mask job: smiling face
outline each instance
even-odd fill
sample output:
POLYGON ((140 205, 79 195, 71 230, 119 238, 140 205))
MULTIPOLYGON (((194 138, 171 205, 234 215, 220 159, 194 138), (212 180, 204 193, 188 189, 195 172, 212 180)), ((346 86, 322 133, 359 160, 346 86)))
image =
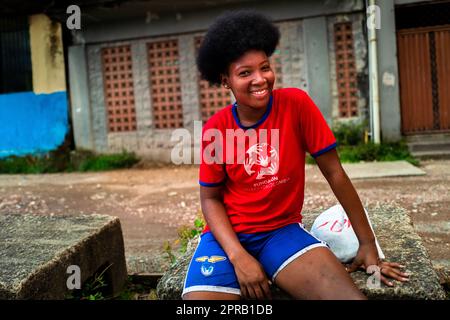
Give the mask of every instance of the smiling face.
POLYGON ((230 87, 235 97, 239 107, 259 109, 267 107, 275 80, 275 76, 271 68, 269 60, 264 51, 251 50, 247 52, 237 60, 230 64, 228 71, 228 75, 223 75, 223 83, 230 87))

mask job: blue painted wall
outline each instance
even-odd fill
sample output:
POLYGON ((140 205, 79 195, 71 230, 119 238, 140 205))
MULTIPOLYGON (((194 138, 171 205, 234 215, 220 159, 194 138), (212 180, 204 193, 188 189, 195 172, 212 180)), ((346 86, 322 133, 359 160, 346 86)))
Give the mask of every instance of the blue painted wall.
POLYGON ((23 155, 44 153, 55 149, 63 142, 68 129, 68 110, 66 92, 62 91, 49 94, 36 94, 32 92, 5 94, 0 95, 0 159, 12 155, 22 156, 23 155))

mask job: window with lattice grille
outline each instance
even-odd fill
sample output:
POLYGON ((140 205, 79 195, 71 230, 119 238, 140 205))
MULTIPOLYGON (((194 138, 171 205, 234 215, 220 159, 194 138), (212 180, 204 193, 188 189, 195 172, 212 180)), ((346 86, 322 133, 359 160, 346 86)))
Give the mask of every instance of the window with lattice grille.
MULTIPOLYGON (((202 121, 205 122, 220 109, 230 104, 231 102, 231 97, 230 90, 223 87, 212 86, 205 80, 201 79, 200 74, 198 74, 199 84, 199 99, 201 114, 202 121)), ((203 37, 199 36, 194 39, 195 42, 196 52, 197 53, 203 39, 203 37)))
POLYGON ((104 90, 107 114, 108 128, 108 132, 113 132, 136 131, 136 117, 134 101, 134 93, 132 68, 131 49, 129 45, 115 47, 103 48, 101 52, 103 68, 104 90))
POLYGON ((27 16, 12 16, 10 17, 2 15, 0 19, 0 94, 4 93, 8 93, 29 91, 33 91, 32 67, 30 41, 30 28, 27 16))
POLYGON ((154 125, 156 129, 177 128, 183 127, 183 121, 182 98, 179 68, 179 52, 177 40, 166 40, 162 41, 154 42, 148 44, 148 55, 151 93, 154 125))
POLYGON ((357 82, 356 66, 355 61, 353 35, 351 22, 346 22, 342 23, 338 23, 334 25, 334 36, 336 65, 336 75, 339 104, 339 116, 344 118, 358 116, 358 105, 357 82))

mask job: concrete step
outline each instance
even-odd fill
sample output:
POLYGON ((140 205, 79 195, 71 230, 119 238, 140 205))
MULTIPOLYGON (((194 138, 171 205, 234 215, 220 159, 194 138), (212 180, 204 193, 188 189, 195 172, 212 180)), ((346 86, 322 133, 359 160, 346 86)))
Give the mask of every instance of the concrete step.
POLYGON ((415 152, 439 151, 450 151, 450 141, 448 142, 420 142, 410 143, 409 145, 410 151, 415 152))
POLYGON ((417 135, 411 136, 407 136, 406 139, 409 149, 412 155, 419 158, 450 158, 450 133, 442 133, 440 134, 417 135))
POLYGON ((400 161, 388 161, 376 162, 354 163, 347 163, 343 164, 344 169, 348 176, 352 179, 365 179, 374 178, 389 177, 412 176, 426 175, 426 172, 414 166, 406 161, 402 160, 400 161))
POLYGON ((110 293, 114 296, 120 292, 127 278, 127 274, 122 233, 119 218, 103 215, 58 216, 30 215, 7 215, 0 215, 0 299, 64 299, 73 293, 73 285, 77 286, 77 281, 81 286, 95 274, 105 270, 104 279, 109 286, 110 293))
POLYGON ((410 151, 413 156, 420 159, 425 159, 429 158, 438 159, 450 159, 450 150, 441 148, 437 147, 439 146, 434 146, 432 147, 422 148, 422 150, 418 151, 410 151))
POLYGON ((431 134, 411 135, 405 136, 405 139, 407 143, 421 142, 449 142, 450 140, 450 133, 435 133, 431 134))

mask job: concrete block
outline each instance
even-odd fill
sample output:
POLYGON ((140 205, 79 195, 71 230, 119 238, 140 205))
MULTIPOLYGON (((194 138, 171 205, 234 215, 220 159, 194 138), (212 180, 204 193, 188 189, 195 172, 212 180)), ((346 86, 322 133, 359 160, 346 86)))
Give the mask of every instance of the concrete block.
POLYGON ((58 216, 27 215, 0 215, 0 299, 63 299, 72 292, 67 288, 67 280, 74 272, 67 273, 68 267, 72 265, 79 266, 81 285, 97 272, 102 271, 109 266, 105 274, 105 279, 110 286, 111 294, 115 295, 119 293, 127 277, 127 272, 124 251, 124 245, 119 218, 103 215, 58 216))

